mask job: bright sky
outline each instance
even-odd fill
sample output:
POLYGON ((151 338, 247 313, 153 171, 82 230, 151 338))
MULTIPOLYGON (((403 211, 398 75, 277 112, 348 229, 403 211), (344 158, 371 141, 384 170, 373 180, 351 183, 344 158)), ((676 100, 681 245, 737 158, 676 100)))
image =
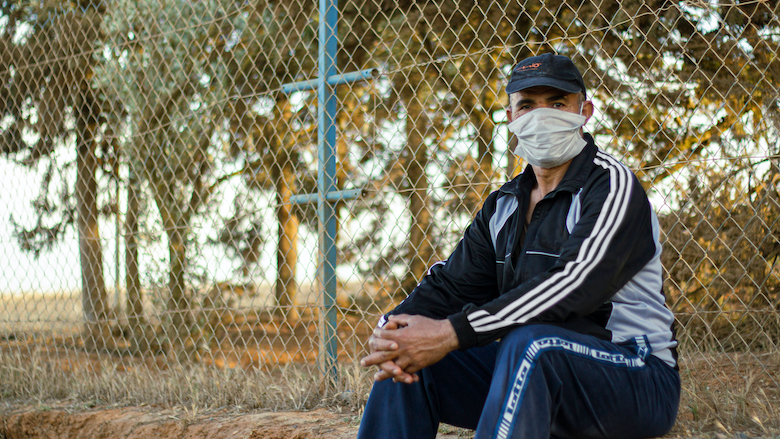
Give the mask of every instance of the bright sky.
MULTIPOLYGON (((34 220, 34 212, 30 202, 38 193, 40 185, 40 175, 42 171, 29 169, 0 158, 0 179, 14 189, 9 191, 0 191, 0 294, 13 294, 25 292, 40 292, 47 293, 80 290, 81 284, 77 234, 74 227, 68 230, 63 240, 50 251, 43 251, 37 259, 32 254, 21 250, 13 234, 12 215, 17 223, 31 225, 34 220)), ((116 231, 114 218, 101 221, 100 232, 103 245, 104 276, 107 289, 113 290, 116 280, 116 231)), ((317 238, 302 230, 299 245, 300 262, 298 272, 299 282, 311 283, 316 275, 316 266, 311 258, 316 257, 317 238)), ((207 271, 217 280, 225 280, 234 275, 233 267, 224 254, 217 254, 215 249, 206 247, 198 259, 198 263, 205 264, 207 271)), ((142 249, 143 275, 154 275, 154 270, 167 268, 167 249, 164 242, 142 249)), ((259 272, 273 275, 274 270, 267 270, 271 265, 275 265, 275 256, 272 245, 265 245, 259 272)), ((124 288, 124 243, 120 247, 120 288, 124 288)), ((232 197, 223 195, 222 199, 229 205, 232 197)), ((267 231, 275 234, 275 227, 267 231)), ((230 209, 221 209, 225 215, 230 209)))
POLYGON ((56 291, 71 291, 80 287, 78 245, 74 231, 69 232, 62 243, 49 252, 44 253, 36 260, 32 253, 22 252, 14 236, 11 215, 19 223, 32 223, 33 211, 30 201, 37 195, 40 184, 38 173, 0 158, 0 177, 12 190, 0 192, 0 294, 5 294, 29 291, 51 292, 56 291))

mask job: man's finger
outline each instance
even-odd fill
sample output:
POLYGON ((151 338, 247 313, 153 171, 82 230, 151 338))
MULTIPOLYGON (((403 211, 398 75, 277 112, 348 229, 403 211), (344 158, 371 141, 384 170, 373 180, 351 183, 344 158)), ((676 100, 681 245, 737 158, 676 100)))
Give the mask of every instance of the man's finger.
POLYGON ((419 381, 419 376, 416 374, 409 374, 404 372, 403 374, 397 375, 393 377, 393 380, 398 383, 411 384, 415 382, 419 381))
POLYGON ((395 325, 396 327, 401 328, 409 325, 411 320, 414 316, 406 314, 401 314, 397 315, 391 315, 388 319, 388 324, 391 323, 395 325))
POLYGON ((394 322, 388 320, 381 328, 377 328, 380 329, 384 329, 391 330, 398 329, 398 325, 394 322))
POLYGON ((398 345, 396 341, 384 339, 375 335, 369 338, 368 344, 369 350, 373 353, 379 351, 393 351, 398 349, 398 345))
POLYGON ((374 379, 376 382, 392 378, 394 382, 410 384, 419 380, 419 376, 415 374, 409 374, 405 372, 397 365, 392 360, 379 364, 379 371, 374 374, 374 379))
POLYGON ((380 370, 390 375, 390 376, 394 376, 403 374, 403 369, 401 368, 392 361, 385 361, 378 365, 380 370))
POLYGON ((382 370, 380 370, 374 374, 374 380, 378 382, 381 381, 392 378, 394 382, 400 383, 411 384, 415 382, 419 381, 419 376, 415 374, 411 375, 404 373, 400 375, 396 376, 382 370))
POLYGON ((382 364, 382 363, 390 361, 397 357, 396 351, 376 351, 362 358, 360 363, 362 367, 369 367, 382 364))
POLYGON ((375 381, 382 381, 389 378, 394 378, 398 374, 403 374, 402 369, 396 365, 393 361, 386 361, 378 365, 379 369, 380 369, 374 376, 375 381))
POLYGON ((410 375, 416 375, 416 371, 417 372, 422 369, 414 364, 403 369, 404 371, 404 373, 406 373, 410 375))
POLYGON ((381 370, 374 374, 374 381, 378 382, 383 381, 387 379, 393 378, 393 375, 381 370))
POLYGON ((402 354, 393 359, 393 364, 401 370, 400 374, 396 371, 393 378, 394 382, 410 384, 419 381, 419 377, 416 373, 421 368, 410 365, 410 359, 402 354))

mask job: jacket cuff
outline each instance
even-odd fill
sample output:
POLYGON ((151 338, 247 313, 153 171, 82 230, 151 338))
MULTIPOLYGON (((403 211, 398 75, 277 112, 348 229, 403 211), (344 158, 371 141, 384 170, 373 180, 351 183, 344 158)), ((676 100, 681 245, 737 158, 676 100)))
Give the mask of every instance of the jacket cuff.
POLYGON ((473 347, 477 345, 477 339, 476 334, 469 322, 465 312, 462 312, 448 316, 448 318, 454 329, 459 342, 459 350, 465 350, 473 347))

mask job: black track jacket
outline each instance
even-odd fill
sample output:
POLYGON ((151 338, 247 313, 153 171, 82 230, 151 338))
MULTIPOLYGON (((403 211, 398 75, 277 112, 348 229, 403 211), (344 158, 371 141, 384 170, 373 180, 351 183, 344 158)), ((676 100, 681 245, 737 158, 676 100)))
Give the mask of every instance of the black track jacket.
POLYGON ((524 226, 529 198, 536 179, 531 167, 490 195, 448 260, 434 264, 415 290, 389 314, 416 314, 439 319, 448 318, 455 329, 461 349, 487 344, 498 339, 517 326, 532 323, 550 323, 617 343, 645 335, 655 356, 676 367, 675 342, 672 331, 673 315, 664 303, 658 222, 644 190, 632 172, 617 160, 597 148, 591 135, 585 134, 587 145, 573 160, 559 186, 538 202, 526 231, 524 226))

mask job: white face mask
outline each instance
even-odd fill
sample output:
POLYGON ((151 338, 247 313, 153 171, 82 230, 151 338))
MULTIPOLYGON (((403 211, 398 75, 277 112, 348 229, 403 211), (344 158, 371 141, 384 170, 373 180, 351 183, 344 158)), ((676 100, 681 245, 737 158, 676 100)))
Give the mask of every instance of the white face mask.
POLYGON ((538 108, 522 115, 508 124, 508 130, 517 136, 518 142, 515 154, 527 160, 530 164, 544 168, 551 168, 561 165, 579 154, 587 143, 580 135, 579 130, 585 123, 587 118, 583 115, 552 108, 538 108))

